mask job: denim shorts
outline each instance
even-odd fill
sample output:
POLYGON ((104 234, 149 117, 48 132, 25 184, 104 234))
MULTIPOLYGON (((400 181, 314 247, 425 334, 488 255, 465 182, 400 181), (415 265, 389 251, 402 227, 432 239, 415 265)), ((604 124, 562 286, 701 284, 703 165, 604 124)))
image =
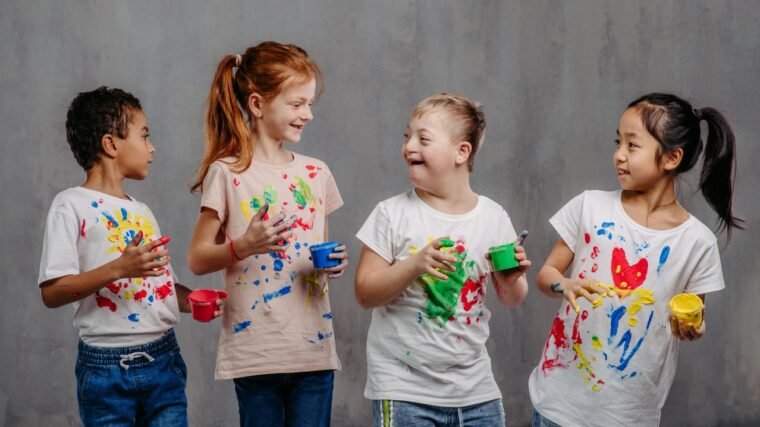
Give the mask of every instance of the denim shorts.
POLYGON ((538 411, 534 409, 533 416, 532 427, 563 427, 558 424, 542 416, 538 411))
POLYGON ((463 407, 443 407, 403 401, 387 400, 373 400, 373 427, 429 426, 466 427, 505 427, 505 414, 501 399, 497 399, 482 403, 463 407))
POLYGON ((330 425, 334 377, 334 370, 258 375, 234 379, 240 417, 240 425, 246 427, 274 427, 283 426, 306 427, 326 427, 330 425))
POLYGON ((174 332, 170 330, 160 339, 140 346, 117 348, 95 347, 80 341, 76 366, 77 390, 80 416, 85 426, 149 426, 153 427, 176 426, 187 426, 187 402, 185 392, 187 372, 174 332))

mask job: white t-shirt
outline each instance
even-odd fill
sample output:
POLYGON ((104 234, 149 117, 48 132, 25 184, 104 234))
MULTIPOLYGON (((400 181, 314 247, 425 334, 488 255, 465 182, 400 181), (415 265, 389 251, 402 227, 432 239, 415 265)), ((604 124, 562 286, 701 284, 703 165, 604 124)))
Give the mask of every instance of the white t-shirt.
POLYGON ((505 210, 487 197, 479 196, 476 207, 464 215, 451 215, 437 211, 421 200, 413 189, 378 204, 357 234, 359 240, 389 263, 399 262, 420 251, 435 238, 448 237, 456 242, 455 247, 443 249, 458 258, 456 275, 459 280, 438 281, 429 276, 419 278, 388 304, 373 309, 367 342, 368 377, 365 389, 365 397, 372 400, 391 399, 447 407, 466 406, 500 398, 501 394, 492 374, 491 361, 485 346, 489 333, 490 312, 485 304, 490 268, 485 256, 489 247, 515 241, 516 234, 505 210))
POLYGON ((679 340, 671 334, 668 304, 671 297, 682 292, 701 294, 722 289, 724 285, 716 237, 710 230, 693 216, 677 227, 667 230, 653 230, 637 224, 625 213, 621 201, 621 192, 586 191, 573 199, 551 218, 550 222, 574 254, 570 277, 587 278, 614 285, 621 295, 602 299, 602 304, 595 308, 584 298, 578 299, 581 310, 578 314, 563 300, 542 353, 541 360, 530 376, 529 387, 532 403, 541 415, 560 425, 638 426, 658 425, 661 411, 675 374, 679 340))
MULTIPOLYGON (((126 200, 81 187, 73 187, 60 192, 54 199, 48 214, 38 280, 38 284, 64 276, 84 273, 99 267, 119 257, 126 246, 139 231, 143 232, 143 245, 162 236, 155 218, 146 205, 133 199, 126 200)), ((75 311, 73 325, 79 329, 80 338, 87 344, 103 347, 125 347, 146 344, 159 338, 178 322, 178 309, 175 287, 176 280, 171 266, 167 265, 166 276, 120 279, 107 285, 94 294, 73 303, 75 311)))

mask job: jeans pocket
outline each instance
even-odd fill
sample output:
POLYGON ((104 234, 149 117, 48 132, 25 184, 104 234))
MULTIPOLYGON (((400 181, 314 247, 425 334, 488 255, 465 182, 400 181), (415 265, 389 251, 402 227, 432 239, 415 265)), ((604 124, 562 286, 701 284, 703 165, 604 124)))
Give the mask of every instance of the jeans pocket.
POLYGON ((187 368, 185 363, 179 351, 172 353, 172 367, 174 371, 183 381, 187 381, 187 368))

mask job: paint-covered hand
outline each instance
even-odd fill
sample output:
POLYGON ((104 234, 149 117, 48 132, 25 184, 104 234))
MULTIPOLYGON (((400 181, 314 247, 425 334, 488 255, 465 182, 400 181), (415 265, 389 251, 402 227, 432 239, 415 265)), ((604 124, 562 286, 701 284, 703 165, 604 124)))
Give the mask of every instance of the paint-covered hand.
POLYGON ((328 273, 328 278, 335 279, 341 277, 344 273, 349 264, 349 258, 348 254, 346 250, 346 245, 341 245, 336 247, 332 253, 327 257, 330 259, 337 259, 341 260, 340 264, 334 267, 325 268, 324 271, 328 273))
MULTIPOLYGON (((674 336, 681 340, 685 340, 692 341, 701 338, 705 332, 705 320, 702 321, 699 327, 695 327, 691 322, 685 322, 672 315, 670 317, 671 330, 674 336)), ((702 311, 702 317, 704 320, 704 308, 702 311)))
POLYGON ((455 266, 457 260, 455 257, 446 254, 439 250, 443 247, 450 246, 454 243, 447 238, 440 238, 435 240, 426 246, 416 254, 410 258, 415 272, 418 277, 424 274, 429 274, 442 280, 449 280, 445 272, 449 271, 453 272, 457 270, 455 266))
POLYGON ((252 218, 246 231, 234 244, 237 256, 240 258, 246 258, 252 255, 265 254, 271 252, 281 252, 287 249, 287 242, 293 233, 290 228, 297 219, 294 215, 286 220, 286 214, 282 212, 265 220, 264 218, 269 209, 269 205, 265 204, 256 213, 252 218))
POLYGON ((167 237, 162 237, 145 245, 141 245, 143 238, 143 234, 141 230, 126 246, 121 256, 112 262, 116 273, 119 278, 131 278, 156 277, 165 274, 165 266, 169 263, 170 259, 167 249, 158 249, 168 243, 170 239, 167 237))
POLYGON ((585 298, 594 305, 600 304, 600 297, 612 297, 616 295, 611 289, 600 282, 589 279, 577 279, 563 278, 558 281, 550 285, 550 289, 551 293, 561 296, 568 301, 576 312, 580 312, 580 308, 577 303, 576 299, 581 297, 585 298))

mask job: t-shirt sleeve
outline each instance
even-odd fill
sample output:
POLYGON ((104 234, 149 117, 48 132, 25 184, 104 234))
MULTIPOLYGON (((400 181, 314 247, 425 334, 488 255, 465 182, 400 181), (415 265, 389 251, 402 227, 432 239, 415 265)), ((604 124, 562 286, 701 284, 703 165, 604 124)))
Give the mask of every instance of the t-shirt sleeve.
POLYGON ((358 232, 356 236, 361 242, 391 264, 394 260, 392 225, 384 203, 381 203, 376 206, 358 232))
POLYGON ((556 213, 549 219, 550 224, 555 228, 561 238, 574 253, 580 233, 581 216, 583 212, 583 205, 585 197, 585 192, 572 199, 567 203, 556 213))
POLYGON ((40 264, 38 280, 38 286, 49 280, 80 273, 77 245, 80 227, 74 213, 66 211, 64 207, 51 209, 48 215, 43 243, 43 249, 40 264))
POLYGON ((506 244, 514 242, 517 238, 516 232, 509 216, 506 210, 502 209, 499 217, 498 238, 497 245, 506 244))
POLYGON ((329 215, 343 205, 343 201, 337 186, 337 184, 329 168, 325 167, 326 182, 325 185, 325 209, 326 215, 329 215))
POLYGON ((688 281, 685 291, 697 294, 702 294, 722 290, 725 286, 717 241, 712 241, 703 252, 688 281))
POLYGON ((201 207, 206 207, 215 210, 222 223, 226 220, 227 211, 226 188, 226 175, 222 166, 216 163, 212 163, 203 182, 202 187, 201 207))

